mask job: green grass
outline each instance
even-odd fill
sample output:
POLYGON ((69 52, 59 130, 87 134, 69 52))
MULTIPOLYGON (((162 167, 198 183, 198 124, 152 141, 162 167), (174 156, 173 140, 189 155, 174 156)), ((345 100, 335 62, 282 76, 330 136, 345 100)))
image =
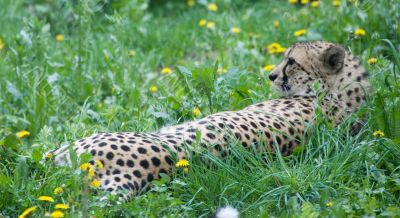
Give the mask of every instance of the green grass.
POLYGON ((0 0, 0 37, 4 45, 0 51, 0 217, 15 217, 31 206, 39 206, 32 216, 40 217, 53 210, 56 202, 71 205, 65 212, 67 217, 208 217, 218 206, 233 205, 240 210, 242 217, 356 217, 365 216, 400 217, 400 76, 399 35, 400 5, 398 1, 342 1, 338 8, 329 0, 320 1, 319 7, 292 5, 285 1, 263 1, 217 0, 219 11, 211 13, 201 1, 189 8, 184 1, 131 0, 101 1, 0 0), (122 203, 113 196, 89 188, 87 179, 79 170, 56 167, 40 160, 44 152, 96 132, 105 131, 154 131, 161 127, 195 119, 192 110, 198 106, 204 116, 217 111, 240 109, 250 104, 278 97, 271 91, 265 64, 278 64, 282 56, 269 54, 266 49, 267 44, 277 42, 286 48, 299 40, 325 40, 340 43, 357 55, 370 73, 373 90, 367 104, 361 112, 334 129, 322 124, 312 129, 313 134, 293 156, 285 157, 244 150, 233 144, 232 155, 223 160, 208 153, 194 155, 188 174, 177 170, 172 177, 165 176, 156 183, 152 191, 122 203), (367 124, 359 134, 351 135, 352 120, 368 115, 367 124), (215 22, 215 29, 211 30, 198 25, 200 18, 215 22), (44 203, 36 199, 42 195, 54 196, 54 203, 44 203), (29 130, 30 136, 18 140, 15 133, 22 130, 29 130), (366 36, 356 37, 353 32, 358 28, 365 28, 366 36), (309 32, 304 36, 296 37, 292 33, 303 28, 309 32), (174 71, 167 76, 160 73, 162 67, 171 67, 174 71), (64 193, 56 196, 52 192, 58 186, 64 187, 64 193), (386 136, 380 138, 372 136, 375 130, 382 130, 386 136), (370 65, 366 61, 373 56, 378 59, 378 64, 370 65), (240 27, 241 32, 237 34, 229 33, 233 26, 240 27), (66 36, 64 41, 55 41, 57 33, 66 36), (148 92, 151 85, 159 87, 156 93, 148 92), (215 68, 226 69, 226 73, 215 73, 215 68), (274 21, 279 21, 279 27, 274 27, 274 21))

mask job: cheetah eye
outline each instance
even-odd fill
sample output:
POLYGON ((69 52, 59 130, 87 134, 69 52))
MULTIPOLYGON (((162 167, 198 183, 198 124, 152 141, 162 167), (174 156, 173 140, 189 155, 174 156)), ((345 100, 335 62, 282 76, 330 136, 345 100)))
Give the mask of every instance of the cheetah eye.
POLYGON ((294 58, 288 58, 288 63, 287 61, 288 65, 292 65, 296 62, 294 58))

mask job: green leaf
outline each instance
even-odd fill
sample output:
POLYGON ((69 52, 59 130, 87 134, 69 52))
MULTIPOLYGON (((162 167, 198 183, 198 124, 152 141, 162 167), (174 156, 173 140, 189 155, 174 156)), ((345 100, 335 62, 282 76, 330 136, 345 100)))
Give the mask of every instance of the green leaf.
POLYGON ((35 162, 38 162, 42 159, 43 155, 39 148, 35 148, 32 153, 32 157, 35 162))

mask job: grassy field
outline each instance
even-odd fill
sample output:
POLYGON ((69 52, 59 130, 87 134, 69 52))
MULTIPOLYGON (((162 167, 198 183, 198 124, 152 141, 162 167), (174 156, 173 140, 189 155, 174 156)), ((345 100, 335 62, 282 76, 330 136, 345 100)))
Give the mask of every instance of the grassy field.
POLYGON ((32 216, 101 217, 207 217, 220 206, 231 205, 239 209, 242 217, 400 217, 400 53, 400 2, 396 0, 378 1, 366 0, 340 1, 324 0, 293 4, 285 0, 216 0, 214 5, 206 0, 191 1, 135 0, 59 0, 0 0, 0 217, 32 216), (172 177, 165 176, 147 193, 124 203, 90 185, 86 174, 77 168, 60 168, 42 160, 44 152, 97 132, 113 131, 154 131, 161 127, 199 118, 218 111, 239 109, 254 103, 278 97, 270 88, 268 73, 281 59, 281 53, 272 53, 268 46, 276 42, 285 49, 296 41, 325 40, 342 44, 358 56, 371 75, 373 90, 367 104, 361 112, 335 128, 322 124, 315 127, 312 136, 290 157, 254 153, 233 145, 233 155, 223 160, 208 153, 195 156, 191 161, 188 172, 176 171, 172 177), (369 121, 359 134, 352 136, 350 126, 355 118, 366 115, 369 121), (205 165, 202 158, 207 158, 210 163, 205 165))

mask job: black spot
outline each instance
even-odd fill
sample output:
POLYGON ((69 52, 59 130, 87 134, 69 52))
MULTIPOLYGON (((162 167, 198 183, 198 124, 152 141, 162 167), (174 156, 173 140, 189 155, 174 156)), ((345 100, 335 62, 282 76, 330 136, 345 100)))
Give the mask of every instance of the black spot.
POLYGON ((214 134, 212 133, 207 133, 206 136, 211 139, 215 139, 216 138, 214 134))
POLYGON ((93 155, 91 156, 95 156, 96 155, 96 151, 97 150, 93 149, 89 152, 93 155))
POLYGON ((107 188, 108 193, 109 192, 111 192, 115 189, 111 188, 107 188))
POLYGON ((241 138, 241 137, 240 133, 236 132, 235 135, 236 138, 240 140, 241 138))
POLYGON ((131 180, 132 178, 130 175, 126 174, 124 174, 124 177, 127 179, 131 180))
POLYGON ((167 141, 173 144, 176 144, 176 141, 170 139, 168 140, 167 141))
POLYGON ((161 163, 159 158, 154 157, 152 158, 151 159, 151 160, 154 166, 158 167, 158 165, 159 167, 161 163))
POLYGON ((290 134, 293 135, 294 135, 294 129, 291 127, 288 128, 290 134))
POLYGON ((127 163, 127 166, 132 168, 133 166, 134 168, 134 162, 131 160, 127 160, 126 165, 127 163))
POLYGON ((278 145, 280 145, 282 141, 282 139, 278 136, 276 136, 276 141, 278 145))
POLYGON ((243 147, 248 147, 248 144, 245 142, 243 142, 241 143, 243 147))
POLYGON ((114 150, 117 150, 118 148, 118 146, 114 144, 111 144, 111 148, 114 150))
POLYGON ((151 149, 156 152, 160 152, 160 149, 157 147, 153 145, 152 144, 151 149))
POLYGON ((142 147, 138 147, 138 149, 137 149, 139 153, 144 154, 148 153, 147 152, 147 150, 146 149, 142 147))
POLYGON ((113 179, 117 182, 120 182, 121 181, 120 177, 116 177, 113 179))
POLYGON ((130 148, 128 146, 124 145, 123 146, 122 144, 121 149, 125 151, 130 151, 130 148))
POLYGON ((170 156, 165 156, 165 161, 168 163, 166 164, 173 165, 173 162, 170 156))
POLYGON ((120 170, 116 169, 111 173, 114 175, 120 174, 121 173, 120 170))
POLYGON ((165 169, 161 168, 159 171, 159 173, 162 173, 167 174, 167 171, 165 169))
POLYGON ((302 112, 306 114, 310 114, 310 111, 306 109, 303 109, 302 112))
POLYGON ((279 124, 274 122, 273 125, 275 128, 280 129, 281 127, 279 124))
POLYGON ((245 125, 241 124, 240 126, 243 130, 248 131, 248 127, 245 125))
POLYGON ((153 175, 154 174, 150 173, 147 175, 147 181, 150 182, 154 179, 153 175))
POLYGON ((120 166, 124 166, 124 161, 122 159, 118 159, 116 163, 116 164, 120 166))
POLYGON ((128 182, 128 185, 131 190, 135 190, 135 189, 134 185, 130 182, 128 182))
POLYGON ((100 147, 103 147, 107 145, 107 143, 106 142, 102 142, 101 143, 100 142, 98 146, 100 147))
POLYGON ((131 154, 131 157, 135 159, 137 159, 138 158, 136 154, 131 154))
POLYGON ((254 122, 250 122, 250 123, 252 126, 253 127, 257 129, 258 127, 254 122))
POLYGON ((114 156, 115 155, 111 152, 108 152, 106 156, 106 157, 108 160, 112 160, 114 156))
POLYGON ((144 169, 148 169, 149 168, 149 164, 147 160, 142 160, 141 159, 140 164, 144 169))
POLYGON ((116 141, 118 140, 114 138, 110 138, 107 140, 112 141, 116 141))
POLYGON ((222 123, 218 123, 218 125, 220 128, 224 128, 224 124, 222 123))
POLYGON ((141 181, 141 186, 142 188, 146 186, 147 184, 148 183, 144 180, 141 181))
POLYGON ((137 178, 141 178, 142 176, 141 172, 137 170, 133 171, 133 173, 137 178))
POLYGON ((269 139, 271 138, 271 134, 269 132, 265 131, 264 132, 265 136, 269 139))

